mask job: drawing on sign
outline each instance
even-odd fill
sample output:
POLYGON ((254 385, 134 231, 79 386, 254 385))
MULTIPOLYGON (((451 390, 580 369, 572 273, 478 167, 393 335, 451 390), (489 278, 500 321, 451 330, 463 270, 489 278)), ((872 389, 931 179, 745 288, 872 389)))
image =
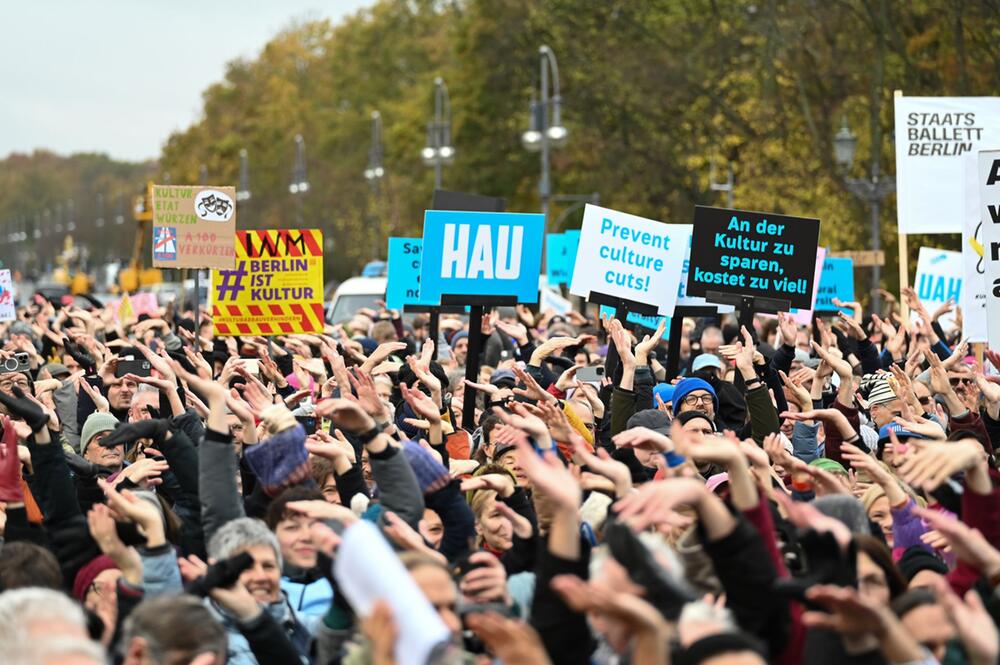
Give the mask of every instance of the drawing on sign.
POLYGON ((223 222, 229 220, 235 207, 232 199, 225 194, 217 190, 206 189, 198 193, 195 198, 195 210, 198 217, 203 220, 208 221, 219 221, 223 222))
POLYGON ((154 241, 153 254, 155 260, 166 261, 175 261, 177 257, 177 234, 176 227, 154 227, 154 241))

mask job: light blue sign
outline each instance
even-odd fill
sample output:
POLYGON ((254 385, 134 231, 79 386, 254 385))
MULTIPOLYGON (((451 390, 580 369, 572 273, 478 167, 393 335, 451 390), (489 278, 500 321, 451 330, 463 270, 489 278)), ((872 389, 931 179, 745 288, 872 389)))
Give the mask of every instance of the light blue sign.
POLYGON ((852 315, 854 311, 847 308, 838 308, 833 303, 834 298, 844 302, 850 302, 855 300, 853 259, 849 258, 826 257, 823 263, 813 311, 833 311, 838 310, 848 315, 852 315))
POLYGON ((421 299, 426 303, 439 304, 442 295, 513 296, 521 303, 537 303, 543 239, 544 216, 540 214, 476 212, 427 210, 424 217, 423 257, 420 278, 421 299))
POLYGON ((547 280, 549 285, 570 284, 572 280, 580 234, 580 230, 573 230, 558 234, 548 234, 546 238, 546 260, 547 280))
MULTIPOLYGON (((665 341, 669 340, 670 326, 671 318, 667 317, 645 316, 630 312, 626 318, 626 322, 640 325, 648 329, 650 332, 655 331, 661 320, 665 319, 666 323, 661 339, 665 341)), ((599 306, 599 316, 614 316, 616 312, 615 308, 604 305, 599 306)), ((643 335, 639 335, 640 339, 643 335)))
POLYGON ((421 251, 422 243, 422 238, 393 237, 388 240, 388 269, 386 292, 386 305, 388 309, 402 310, 405 305, 428 304, 420 300, 421 251))

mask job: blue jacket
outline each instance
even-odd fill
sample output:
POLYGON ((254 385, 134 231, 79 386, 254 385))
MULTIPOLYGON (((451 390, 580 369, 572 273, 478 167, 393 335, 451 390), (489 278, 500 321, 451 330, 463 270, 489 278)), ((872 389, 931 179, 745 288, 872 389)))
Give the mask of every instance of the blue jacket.
POLYGON ((308 617, 316 617, 321 619, 327 612, 332 602, 333 596, 333 590, 331 584, 326 578, 322 577, 313 581, 293 581, 290 577, 282 576, 280 584, 292 609, 298 614, 308 617))

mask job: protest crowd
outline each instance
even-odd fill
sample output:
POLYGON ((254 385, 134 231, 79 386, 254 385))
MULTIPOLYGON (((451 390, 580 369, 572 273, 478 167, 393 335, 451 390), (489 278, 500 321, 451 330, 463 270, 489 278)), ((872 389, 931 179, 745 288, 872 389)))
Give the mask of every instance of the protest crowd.
POLYGON ((429 339, 426 314, 405 321, 397 310, 362 310, 321 334, 214 336, 211 316, 178 305, 123 320, 109 306, 84 309, 36 296, 2 327, 0 486, 0 661, 12 664, 98 663, 228 665, 399 663, 815 665, 857 663, 986 665, 999 662, 1000 482, 994 450, 1000 443, 1000 354, 988 348, 973 352, 943 308, 930 313, 909 288, 896 298, 884 292, 880 317, 851 302, 835 317, 801 325, 789 314, 755 316, 750 330, 728 314, 684 320, 677 377, 668 377, 664 334, 596 314, 536 312, 525 306, 495 308, 483 319, 479 381, 465 380, 471 341, 466 316, 442 314, 438 339, 429 339), (468 392, 475 391, 475 414, 462 412, 468 392))

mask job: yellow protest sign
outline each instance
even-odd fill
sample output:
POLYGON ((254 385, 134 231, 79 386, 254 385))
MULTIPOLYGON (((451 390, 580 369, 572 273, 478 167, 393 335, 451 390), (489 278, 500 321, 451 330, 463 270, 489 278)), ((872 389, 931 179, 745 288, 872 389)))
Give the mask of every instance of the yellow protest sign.
POLYGON ((212 270, 213 324, 215 334, 224 336, 247 335, 272 335, 302 333, 322 333, 324 325, 322 231, 317 229, 243 230, 236 233, 235 254, 236 270, 212 270))
POLYGON ((179 268, 205 268, 230 269, 234 267, 234 237, 236 229, 235 187, 227 187, 154 185, 152 196, 152 247, 154 267, 179 268))

